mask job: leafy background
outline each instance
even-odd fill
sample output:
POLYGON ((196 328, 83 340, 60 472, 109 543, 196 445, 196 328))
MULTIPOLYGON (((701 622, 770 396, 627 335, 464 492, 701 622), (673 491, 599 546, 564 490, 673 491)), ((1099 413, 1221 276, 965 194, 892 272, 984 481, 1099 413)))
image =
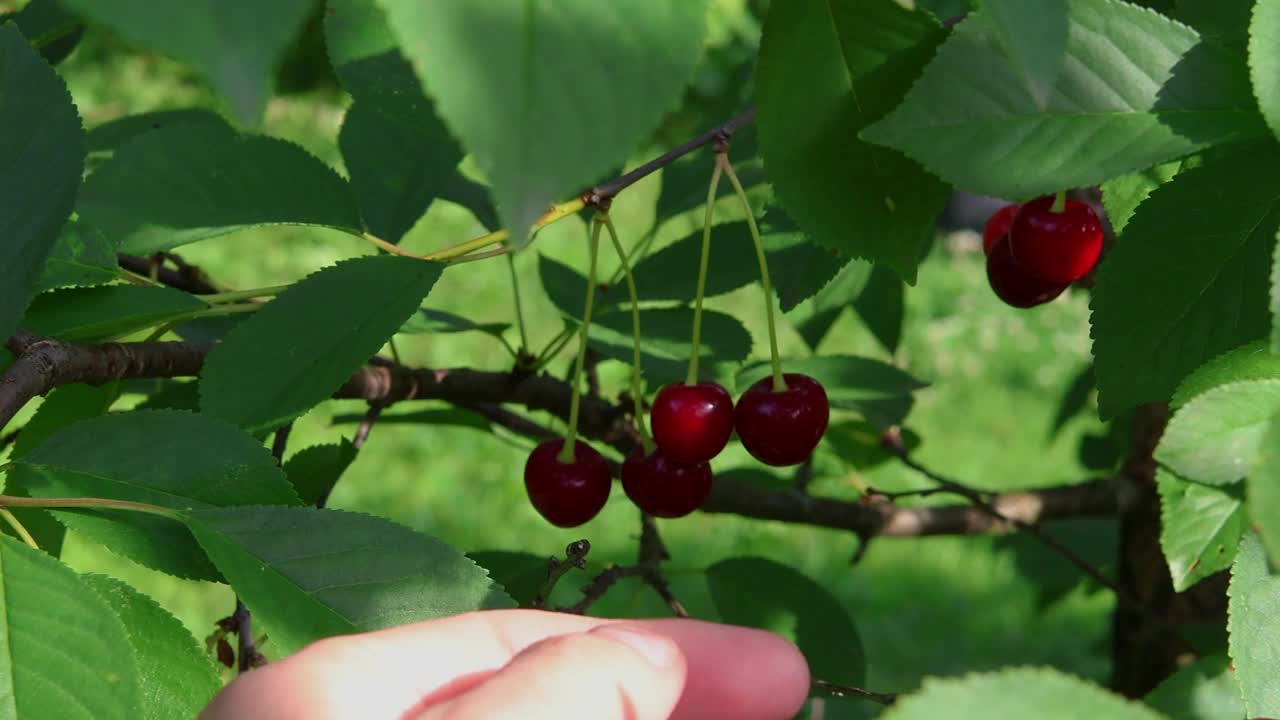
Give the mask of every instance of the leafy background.
MULTIPOLYGON (((948 675, 1015 664, 1047 664, 1097 680, 1106 679, 1109 597, 1078 586, 1053 599, 1042 596, 1014 544, 980 537, 877 541, 857 567, 848 565, 857 543, 849 534, 705 514, 663 523, 674 590, 696 616, 714 614, 702 569, 733 556, 756 555, 791 565, 828 588, 856 620, 868 662, 866 686, 891 692, 916 687, 924 675, 948 675)), ((1057 403, 1088 362, 1087 300, 1073 293, 1031 314, 1012 311, 990 295, 976 235, 938 233, 905 302, 906 321, 899 350, 890 356, 869 327, 845 309, 818 350, 888 359, 934 384, 920 392, 908 426, 924 439, 917 457, 979 487, 994 489, 1062 484, 1089 475, 1078 449, 1086 435, 1094 456, 1108 454, 1095 412, 1071 415, 1055 433, 1057 403)), ((519 479, 528 444, 457 427, 382 422, 334 492, 330 506, 384 516, 469 550, 528 550, 552 556, 579 536, 592 539, 594 563, 631 561, 634 550, 633 511, 616 488, 613 501, 595 521, 569 532, 551 528, 529 506, 519 479)), ((136 112, 219 104, 212 88, 186 65, 138 49, 108 32, 93 32, 60 68, 88 128, 136 112)), ((291 282, 348 256, 368 253, 365 243, 339 232, 314 228, 277 227, 243 232, 183 247, 183 256, 225 282, 249 288, 291 282)), ((279 94, 267 103, 261 131, 293 141, 345 175, 336 139, 349 100, 329 75, 313 17, 281 70, 279 94)), ((736 92, 759 40, 759 2, 714 0, 709 19, 709 46, 681 111, 669 118, 659 135, 680 139, 741 107, 736 92)), ((111 555, 72 532, 64 556, 78 570, 104 573, 128 581, 158 600, 202 638, 233 605, 226 586, 172 579, 111 555)), ((559 312, 539 287, 539 253, 581 270, 585 266, 584 223, 573 219, 549 228, 516 263, 535 346, 559 331, 559 312)), ((428 305, 481 322, 511 322, 511 290, 504 262, 464 265, 443 273, 428 305)), ((700 221, 695 208, 653 228, 657 211, 676 181, 674 171, 644 180, 617 199, 612 214, 626 242, 653 229, 656 248, 688 236, 700 221)), ((401 336, 399 350, 408 365, 501 369, 510 362, 499 343, 482 333, 401 336)), ((819 456, 814 492, 853 498, 862 482, 888 489, 906 488, 919 481, 892 463, 858 473, 829 451, 819 456)), ((410 250, 424 251, 481 233, 483 227, 462 207, 438 200, 400 243, 410 250)), ((358 403, 329 402, 299 420, 289 444, 294 450, 351 436, 353 424, 334 425, 335 417, 362 411, 358 403)), ((763 308, 754 285, 715 298, 708 304, 746 321, 758 355, 764 348, 763 308)), ((596 606, 599 613, 663 613, 646 588, 627 585, 596 606)), ((809 353, 800 333, 788 327, 781 338, 785 354, 809 353)), ((717 472, 750 464, 741 450, 716 459, 717 472)), ((625 369, 606 362, 604 382, 621 388, 625 369)), ((808 301, 789 315, 798 323, 818 310, 808 301)), ((567 366, 568 352, 557 359, 556 372, 567 366)), ((118 408, 138 402, 126 395, 118 408)))

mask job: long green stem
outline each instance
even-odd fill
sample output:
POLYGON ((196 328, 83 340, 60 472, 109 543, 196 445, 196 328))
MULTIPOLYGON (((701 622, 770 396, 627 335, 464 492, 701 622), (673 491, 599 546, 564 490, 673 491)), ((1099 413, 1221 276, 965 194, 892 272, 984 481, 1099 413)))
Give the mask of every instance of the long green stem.
POLYGON ((589 266, 586 295, 580 333, 580 344, 573 379, 569 421, 566 437, 562 449, 556 458, 563 463, 572 463, 575 458, 575 446, 577 439, 581 389, 588 344, 588 335, 593 307, 596 282, 599 237, 602 223, 593 223, 589 244, 589 266))
POLYGON ((13 513, 3 506, 0 506, 0 518, 3 518, 6 522, 23 541, 32 548, 36 550, 40 550, 38 543, 21 522, 13 513))
POLYGON ((262 297, 273 297, 287 289, 291 285, 280 285, 239 291, 234 291, 222 293, 201 295, 197 297, 204 302, 211 305, 227 303, 262 297))
POLYGON ((84 497, 74 498, 35 498, 5 495, 0 495, 0 508, 11 507, 32 507, 52 509, 63 508, 84 508, 115 509, 147 513, 179 520, 179 513, 171 509, 139 502, 101 498, 84 497))
POLYGON ((715 166, 709 187, 704 218, 704 225, 698 276, 695 297, 695 306, 692 326, 691 349, 688 371, 686 379, 686 385, 695 385, 698 381, 702 311, 709 264, 710 244, 715 202, 719 181, 726 163, 721 162, 724 153, 717 153, 715 166))
POLYGON ((515 267, 513 255, 508 254, 507 257, 514 301, 516 319, 520 338, 520 346, 521 350, 527 351, 529 346, 527 333, 517 272, 515 267))
POLYGON ((645 426, 643 415, 643 377, 641 361, 641 331, 639 301, 637 289, 627 254, 608 215, 602 214, 596 216, 596 222, 603 221, 619 259, 625 277, 630 299, 633 329, 633 369, 631 381, 631 392, 634 404, 634 421, 646 455, 652 452, 654 446, 645 426))
POLYGON ((749 200, 725 153, 716 153, 716 166, 723 169, 744 207, 746 218, 755 249, 761 273, 761 279, 765 297, 765 306, 773 374, 773 392, 784 392, 788 389, 784 377, 777 343, 775 319, 773 309, 773 294, 765 251, 749 200))

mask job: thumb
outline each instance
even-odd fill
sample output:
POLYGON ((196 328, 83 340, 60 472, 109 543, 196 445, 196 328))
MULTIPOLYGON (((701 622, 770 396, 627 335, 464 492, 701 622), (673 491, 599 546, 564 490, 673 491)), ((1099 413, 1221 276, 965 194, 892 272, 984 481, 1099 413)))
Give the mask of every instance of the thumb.
POLYGON ((499 718, 520 718, 530 720, 588 717, 600 720, 666 720, 679 701, 685 682, 687 664, 676 643, 667 637, 623 624, 606 624, 587 632, 556 636, 529 646, 481 685, 425 711, 417 720, 461 720, 499 718))

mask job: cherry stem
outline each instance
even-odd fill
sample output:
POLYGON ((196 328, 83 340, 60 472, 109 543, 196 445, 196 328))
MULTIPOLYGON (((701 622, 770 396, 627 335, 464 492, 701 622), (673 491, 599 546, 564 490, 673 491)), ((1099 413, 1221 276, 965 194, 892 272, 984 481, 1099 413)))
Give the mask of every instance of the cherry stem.
POLYGON ((261 288, 212 294, 198 295, 200 300, 210 305, 227 303, 262 297, 273 297, 288 289, 292 285, 280 285, 261 288))
POLYGON ((571 464, 575 459, 575 446, 577 438, 581 389, 588 344, 588 334, 593 307, 596 284, 599 237, 603 223, 593 221, 589 244, 589 266, 586 295, 580 333, 580 342, 573 379, 568 427, 564 443, 557 459, 560 463, 571 464))
POLYGON ((686 385, 692 386, 698 383, 698 370, 700 354, 700 343, 703 302, 709 263, 710 243, 716 195, 723 168, 720 159, 723 153, 717 153, 717 159, 709 187, 705 213, 700 262, 695 297, 695 306, 692 326, 691 349, 686 385))
POLYGON ((751 234, 761 273, 761 280, 765 298, 765 307, 772 366, 774 392, 786 392, 788 388, 784 378, 777 342, 775 321, 773 309, 773 292, 764 247, 749 200, 742 186, 724 152, 717 152, 716 157, 717 167, 723 169, 743 205, 749 230, 751 234))
POLYGON ((21 522, 12 512, 0 505, 0 515, 14 531, 27 545, 36 550, 40 550, 38 543, 21 522))
POLYGON ((1050 208, 1051 213, 1059 214, 1064 212, 1067 196, 1066 191, 1059 191, 1056 195, 1053 203, 1050 208))
POLYGON ((0 508, 13 507, 32 507, 52 509, 63 508, 93 508, 126 510, 163 516, 175 520, 180 519, 179 513, 168 508, 139 502, 89 497, 55 498, 35 498, 6 495, 0 495, 0 508))
POLYGON ((517 272, 515 266, 513 255, 508 254, 507 256, 512 288, 516 317, 520 340, 520 349, 527 352, 529 346, 527 333, 517 272))
POLYGON ((604 223, 613 246, 619 258, 629 292, 633 329, 633 370, 631 380, 631 392, 634 404, 634 422, 640 436, 642 447, 646 455, 652 452, 655 446, 645 426, 643 411, 643 375, 641 361, 641 330, 638 292, 627 254, 619 239, 610 217, 605 212, 595 216, 594 223, 604 223))

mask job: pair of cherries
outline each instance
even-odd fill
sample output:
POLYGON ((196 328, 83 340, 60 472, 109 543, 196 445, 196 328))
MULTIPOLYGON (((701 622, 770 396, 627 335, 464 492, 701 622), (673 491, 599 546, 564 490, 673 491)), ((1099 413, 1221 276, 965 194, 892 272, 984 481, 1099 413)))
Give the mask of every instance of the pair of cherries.
MULTIPOLYGON (((625 493, 641 510, 658 517, 672 518, 687 515, 703 504, 710 492, 712 477, 709 461, 723 450, 734 430, 749 453, 765 464, 777 466, 795 465, 809 457, 825 432, 829 418, 829 402, 821 384, 805 374, 785 374, 786 390, 774 392, 772 376, 766 377, 745 391, 736 406, 726 389, 715 382, 679 383, 665 386, 656 396, 651 415, 655 449, 647 454, 639 447, 631 453, 621 468, 621 479, 625 493)), ((541 443, 530 456, 525 466, 525 483, 532 505, 550 522, 561 527, 573 527, 592 519, 606 503, 612 482, 608 464, 598 452, 584 443, 576 441, 571 462, 561 462, 559 456, 565 440, 557 439, 541 443)))
POLYGON ((983 241, 989 283, 996 295, 1012 307, 1029 308, 1048 302, 1059 296, 1069 285, 1089 273, 1097 262, 1102 249, 1103 231, 1099 218, 1086 203, 1066 199, 1059 209, 1055 207, 1055 196, 1042 196, 1021 205, 1006 205, 992 215, 984 226, 983 241))

